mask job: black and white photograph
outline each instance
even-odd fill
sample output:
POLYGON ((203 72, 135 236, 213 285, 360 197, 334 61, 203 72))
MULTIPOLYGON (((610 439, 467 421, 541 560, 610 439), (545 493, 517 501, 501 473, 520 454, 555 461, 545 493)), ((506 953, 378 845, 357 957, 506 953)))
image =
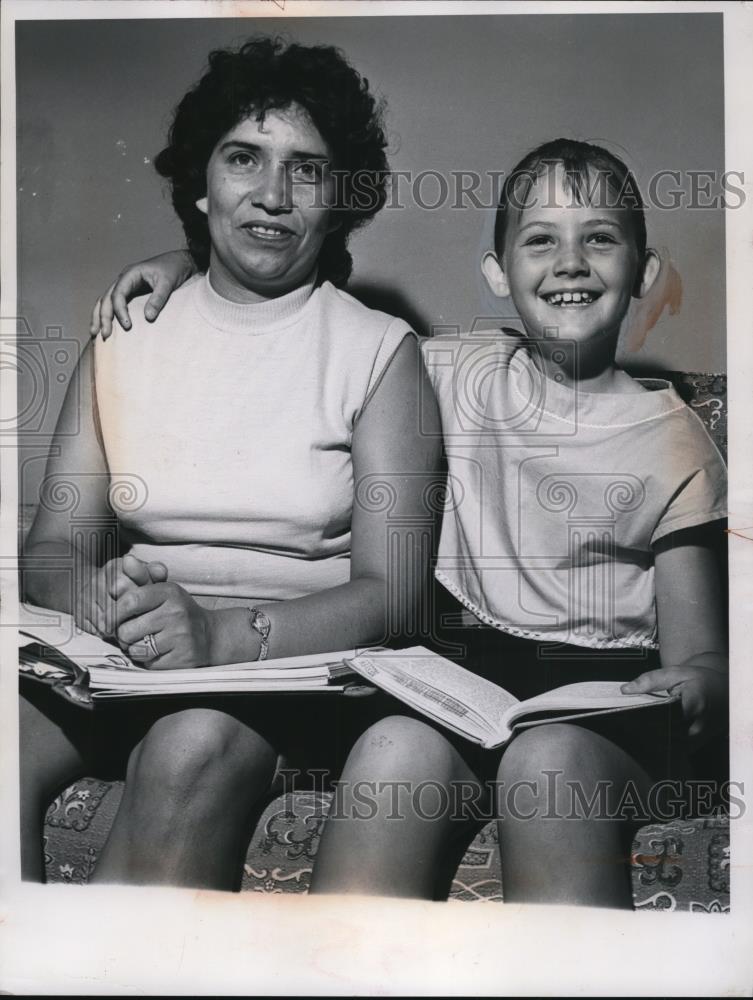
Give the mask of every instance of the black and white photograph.
POLYGON ((750 422, 751 345, 753 20, 745 4, 138 2, 8 2, 3 8, 1 556, 4 828, 0 861, 9 960, 0 985, 5 993, 448 995, 751 995, 751 684, 749 607, 753 594, 753 485, 750 422))

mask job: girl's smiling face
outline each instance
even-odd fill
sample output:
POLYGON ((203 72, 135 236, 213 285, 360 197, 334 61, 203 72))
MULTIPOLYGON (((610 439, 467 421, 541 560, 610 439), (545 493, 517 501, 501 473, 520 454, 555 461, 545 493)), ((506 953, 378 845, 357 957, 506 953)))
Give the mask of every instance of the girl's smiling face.
POLYGON ((560 164, 535 178, 522 202, 522 210, 511 211, 501 263, 490 253, 484 261, 484 272, 496 295, 510 295, 529 336, 537 340, 553 336, 585 346, 595 338, 612 337, 615 343, 632 295, 643 290, 635 288, 641 262, 635 240, 630 210, 614 206, 615 195, 593 177, 593 198, 577 200, 560 164))

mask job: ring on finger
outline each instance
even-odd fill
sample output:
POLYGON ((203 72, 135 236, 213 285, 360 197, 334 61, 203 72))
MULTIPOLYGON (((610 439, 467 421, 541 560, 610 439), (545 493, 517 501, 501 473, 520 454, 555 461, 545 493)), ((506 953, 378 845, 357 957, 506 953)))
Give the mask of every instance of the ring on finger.
POLYGON ((143 637, 143 641, 150 651, 150 658, 158 658, 160 654, 156 642, 156 636, 152 632, 143 637))
POLYGON ((147 661, 153 660, 159 657, 160 653, 156 643, 156 637, 151 633, 146 635, 138 642, 133 644, 128 648, 132 659, 147 661))

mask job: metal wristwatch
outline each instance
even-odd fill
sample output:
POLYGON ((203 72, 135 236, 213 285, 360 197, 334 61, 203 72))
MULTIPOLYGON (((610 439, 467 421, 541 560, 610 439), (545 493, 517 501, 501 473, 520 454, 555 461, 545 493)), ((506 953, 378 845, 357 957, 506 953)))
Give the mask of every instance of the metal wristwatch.
POLYGON ((249 610, 251 628, 255 630, 261 638, 260 652, 256 660, 261 661, 267 659, 269 648, 269 637, 271 630, 271 622, 267 615, 261 610, 257 608, 253 608, 249 610))

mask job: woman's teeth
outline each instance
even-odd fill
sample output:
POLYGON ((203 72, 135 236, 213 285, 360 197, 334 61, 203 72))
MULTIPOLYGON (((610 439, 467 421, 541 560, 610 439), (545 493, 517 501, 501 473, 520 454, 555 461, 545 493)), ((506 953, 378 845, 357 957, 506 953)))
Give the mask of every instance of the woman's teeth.
POLYGON ((574 291, 570 292, 558 292, 544 297, 548 304, 557 306, 568 305, 586 305, 592 303, 597 296, 592 293, 585 291, 574 291))
POLYGON ((257 224, 253 224, 249 227, 252 232, 265 236, 283 236, 287 235, 288 231, 275 227, 269 227, 257 224))

